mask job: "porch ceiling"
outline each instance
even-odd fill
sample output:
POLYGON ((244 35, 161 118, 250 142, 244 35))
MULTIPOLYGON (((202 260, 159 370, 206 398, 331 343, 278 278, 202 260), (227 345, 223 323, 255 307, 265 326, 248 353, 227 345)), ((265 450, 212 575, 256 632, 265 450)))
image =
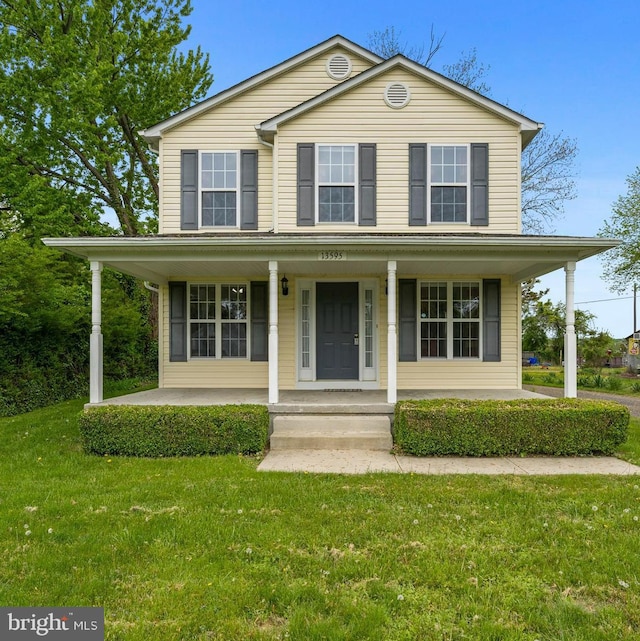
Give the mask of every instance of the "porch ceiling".
POLYGON ((516 283, 560 269, 569 261, 578 261, 618 246, 619 240, 597 238, 473 234, 463 235, 419 234, 407 235, 368 234, 364 235, 317 235, 257 233, 233 234, 127 237, 60 238, 44 239, 45 244, 146 280, 161 284, 173 279, 215 275, 254 278, 267 278, 269 261, 278 261, 278 271, 301 276, 361 275, 382 276, 387 273, 387 261, 396 260, 398 274, 461 275, 487 275, 507 277, 516 283), (342 252, 342 260, 322 260, 322 252, 342 252))

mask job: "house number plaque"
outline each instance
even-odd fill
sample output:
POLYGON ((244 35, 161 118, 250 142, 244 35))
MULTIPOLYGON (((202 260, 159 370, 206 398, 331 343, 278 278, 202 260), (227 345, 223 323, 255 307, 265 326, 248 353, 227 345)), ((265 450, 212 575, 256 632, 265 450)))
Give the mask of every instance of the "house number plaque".
POLYGON ((323 250, 319 252, 318 259, 321 261, 342 261, 347 260, 347 253, 343 251, 331 250, 323 250))

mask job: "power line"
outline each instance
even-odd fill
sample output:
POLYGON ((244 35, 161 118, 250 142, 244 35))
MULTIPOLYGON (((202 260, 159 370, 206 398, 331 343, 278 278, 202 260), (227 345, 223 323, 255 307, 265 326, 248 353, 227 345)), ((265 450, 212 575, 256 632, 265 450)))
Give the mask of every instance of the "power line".
POLYGON ((604 299, 589 301, 576 302, 575 305, 586 304, 615 301, 625 300, 629 300, 635 298, 632 296, 628 296, 626 297, 618 297, 614 298, 604 299))

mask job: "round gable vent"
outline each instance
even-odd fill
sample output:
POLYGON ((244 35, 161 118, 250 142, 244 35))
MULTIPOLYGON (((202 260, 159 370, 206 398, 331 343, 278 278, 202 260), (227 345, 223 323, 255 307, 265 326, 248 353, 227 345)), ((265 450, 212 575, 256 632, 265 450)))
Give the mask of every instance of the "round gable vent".
POLYGON ((335 54, 328 59, 326 67, 328 75, 332 78, 338 80, 345 79, 351 74, 352 66, 351 61, 348 56, 341 54, 335 54))
POLYGON ((388 106, 397 109, 405 107, 410 102, 410 92, 408 86, 402 83, 389 83, 385 90, 384 99, 388 106))

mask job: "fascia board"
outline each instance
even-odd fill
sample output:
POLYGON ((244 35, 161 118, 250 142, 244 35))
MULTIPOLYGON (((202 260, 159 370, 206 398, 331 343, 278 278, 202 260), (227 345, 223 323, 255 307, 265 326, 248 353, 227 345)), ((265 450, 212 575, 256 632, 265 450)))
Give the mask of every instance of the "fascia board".
POLYGON ((259 85, 311 59, 336 46, 340 46, 376 65, 384 59, 338 34, 329 39, 241 82, 165 120, 139 132, 149 143, 156 143, 166 131, 181 124, 218 105, 254 88, 259 85))
POLYGON ((499 103, 465 87, 423 66, 416 63, 401 55, 397 55, 379 64, 291 109, 261 123, 255 127, 260 133, 269 134, 277 132, 278 126, 327 102, 396 67, 400 67, 410 71, 459 96, 519 126, 521 132, 534 132, 530 139, 542 128, 543 124, 535 121, 499 103))
POLYGON ((470 237, 462 235, 449 236, 429 235, 400 235, 396 236, 378 235, 355 236, 319 235, 301 235, 294 234, 287 236, 238 236, 222 235, 214 238, 194 236, 182 237, 139 236, 135 237, 112 237, 44 238, 43 243, 49 247, 61 249, 85 257, 90 253, 96 253, 102 250, 147 250, 152 248, 172 250, 186 249, 191 250, 213 248, 236 251, 240 249, 266 248, 281 249, 310 248, 330 245, 342 248, 369 248, 374 251, 397 250, 421 250, 428 249, 432 251, 456 249, 462 251, 525 251, 530 254, 551 252, 570 253, 578 259, 583 259, 619 245, 621 241, 616 239, 585 237, 494 236, 486 235, 470 237))

